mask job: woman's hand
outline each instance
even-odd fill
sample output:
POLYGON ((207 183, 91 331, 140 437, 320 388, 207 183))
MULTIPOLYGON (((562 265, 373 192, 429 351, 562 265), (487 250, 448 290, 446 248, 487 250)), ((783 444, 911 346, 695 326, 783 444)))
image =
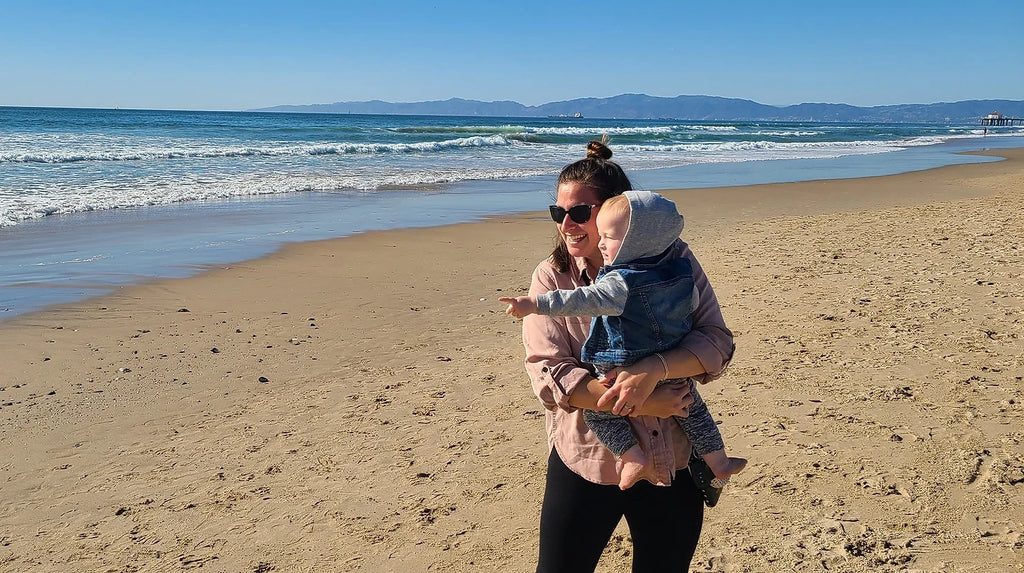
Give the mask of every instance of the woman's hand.
POLYGON ((642 406, 636 409, 632 415, 644 415, 664 418, 675 416, 687 417, 689 407, 694 401, 691 391, 691 383, 679 383, 665 384, 656 388, 642 406))
POLYGON ((611 404, 611 413, 618 415, 639 415, 645 403, 654 390, 665 371, 662 361, 654 356, 649 356, 629 366, 616 367, 606 373, 604 381, 612 383, 598 401, 597 405, 599 410, 604 410, 611 404))

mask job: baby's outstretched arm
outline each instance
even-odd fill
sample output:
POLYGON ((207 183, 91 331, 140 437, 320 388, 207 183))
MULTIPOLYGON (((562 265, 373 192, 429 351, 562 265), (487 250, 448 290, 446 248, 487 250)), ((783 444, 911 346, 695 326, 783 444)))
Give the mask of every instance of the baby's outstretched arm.
POLYGON ((498 301, 509 304, 505 313, 521 318, 533 314, 539 314, 551 316, 574 316, 591 317, 601 315, 622 315, 628 290, 623 278, 616 272, 610 272, 592 284, 572 289, 553 290, 533 296, 507 297, 499 297, 498 301))
POLYGON ((537 302, 535 296, 522 296, 520 297, 499 297, 499 302, 508 303, 506 314, 513 315, 518 318, 523 318, 528 315, 537 313, 537 302))

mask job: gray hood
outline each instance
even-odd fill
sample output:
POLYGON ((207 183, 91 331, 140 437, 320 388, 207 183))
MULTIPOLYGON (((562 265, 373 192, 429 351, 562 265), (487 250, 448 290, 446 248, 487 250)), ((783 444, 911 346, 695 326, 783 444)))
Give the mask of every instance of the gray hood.
POLYGON ((629 225, 618 254, 612 264, 624 264, 638 259, 660 255, 679 238, 684 225, 684 217, 677 211, 675 203, 656 193, 645 191, 627 191, 623 193, 628 199, 630 207, 630 216, 629 225))

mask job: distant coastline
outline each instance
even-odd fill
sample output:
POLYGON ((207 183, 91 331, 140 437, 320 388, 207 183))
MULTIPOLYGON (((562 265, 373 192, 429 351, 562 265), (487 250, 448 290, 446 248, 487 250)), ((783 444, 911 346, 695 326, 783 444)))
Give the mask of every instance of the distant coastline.
POLYGON ((483 101, 454 98, 446 100, 415 102, 359 101, 301 105, 283 105, 246 110, 264 112, 308 113, 514 117, 582 117, 612 119, 661 119, 715 121, 796 121, 910 123, 920 122, 975 123, 988 114, 997 112, 1016 117, 1024 117, 1024 100, 987 99, 921 104, 904 104, 864 107, 832 103, 804 103, 786 106, 773 106, 744 99, 697 95, 682 95, 674 97, 660 97, 641 94, 624 94, 606 98, 582 98, 530 106, 513 101, 483 101))

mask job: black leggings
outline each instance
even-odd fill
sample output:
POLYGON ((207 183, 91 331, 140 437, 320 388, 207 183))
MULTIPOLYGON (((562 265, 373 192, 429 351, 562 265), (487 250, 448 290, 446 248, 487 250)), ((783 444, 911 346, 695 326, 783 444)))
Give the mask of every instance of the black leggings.
POLYGON ((615 485, 600 485, 587 481, 566 467, 553 448, 548 463, 546 486, 541 516, 538 573, 590 573, 594 571, 604 549, 621 518, 625 515, 633 542, 633 573, 688 571, 701 531, 704 507, 703 500, 686 470, 678 471, 670 487, 656 486, 642 480, 624 492, 615 485))

